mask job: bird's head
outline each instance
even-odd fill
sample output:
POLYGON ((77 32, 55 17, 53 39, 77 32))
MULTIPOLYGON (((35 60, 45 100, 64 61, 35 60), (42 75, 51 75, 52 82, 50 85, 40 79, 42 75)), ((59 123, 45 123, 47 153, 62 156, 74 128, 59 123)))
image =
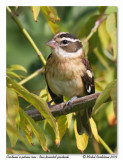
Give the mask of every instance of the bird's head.
POLYGON ((59 57, 66 58, 75 58, 73 57, 77 58, 76 57, 84 56, 84 53, 81 41, 72 35, 66 32, 61 32, 57 33, 56 35, 54 35, 53 39, 52 39, 46 43, 46 45, 52 48, 53 52, 53 54, 54 54, 59 57))

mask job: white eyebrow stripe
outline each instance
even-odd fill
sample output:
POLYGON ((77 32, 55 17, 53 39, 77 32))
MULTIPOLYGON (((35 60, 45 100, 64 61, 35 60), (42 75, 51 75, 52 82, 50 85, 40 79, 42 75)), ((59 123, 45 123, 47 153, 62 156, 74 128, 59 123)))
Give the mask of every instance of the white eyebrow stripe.
POLYGON ((74 39, 66 37, 62 37, 64 38, 59 38, 62 40, 60 41, 65 40, 73 42, 78 42, 76 41, 81 42, 79 39, 74 39))
POLYGON ((67 32, 61 32, 59 33, 58 33, 54 36, 56 37, 62 34, 70 34, 67 32))

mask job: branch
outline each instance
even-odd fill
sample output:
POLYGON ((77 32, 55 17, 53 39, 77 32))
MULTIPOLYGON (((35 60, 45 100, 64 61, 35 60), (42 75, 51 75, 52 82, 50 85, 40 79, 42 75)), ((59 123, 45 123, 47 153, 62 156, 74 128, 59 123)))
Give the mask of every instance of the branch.
POLYGON ((10 7, 7 6, 6 8, 7 10, 11 15, 13 19, 21 30, 32 46, 36 52, 37 54, 40 58, 44 65, 46 64, 45 58, 43 56, 41 52, 36 45, 27 31, 22 25, 18 19, 17 16, 17 14, 12 12, 12 9, 11 11, 10 7))
MULTIPOLYGON (((96 100, 101 93, 102 92, 98 92, 98 93, 93 94, 78 98, 74 100, 73 99, 72 106, 70 109, 69 106, 68 107, 67 102, 64 102, 50 107, 50 110, 54 117, 62 115, 64 115, 74 112, 78 111, 84 108, 88 108, 94 106, 94 105, 96 101, 96 100), (80 104, 82 105, 79 105, 80 104)), ((37 109, 33 109, 35 110, 29 110, 25 112, 36 121, 42 120, 44 119, 41 115, 37 109)))

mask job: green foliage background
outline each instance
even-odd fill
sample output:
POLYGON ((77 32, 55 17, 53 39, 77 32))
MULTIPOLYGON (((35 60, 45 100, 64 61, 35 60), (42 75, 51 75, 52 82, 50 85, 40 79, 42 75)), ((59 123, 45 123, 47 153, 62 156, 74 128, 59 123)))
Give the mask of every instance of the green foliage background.
MULTIPOLYGON (((85 52, 89 60, 94 72, 96 87, 96 92, 101 91, 112 81, 117 78, 117 46, 117 11, 116 7, 109 7, 106 12, 106 18, 95 31, 92 35, 87 42, 85 40, 92 31, 92 29, 95 25, 95 23, 103 13, 106 7, 55 7, 61 20, 56 22, 59 28, 59 31, 63 31, 68 32, 74 35, 82 40, 85 50, 85 52)), ((16 24, 12 19, 10 14, 7 11, 7 19, 6 17, 7 25, 6 31, 7 33, 7 66, 15 64, 19 64, 25 67, 28 72, 22 75, 27 76, 43 66, 43 64, 38 57, 26 38, 16 24)), ((50 40, 54 36, 44 14, 40 12, 37 19, 37 22, 34 21, 33 15, 30 7, 19 7, 16 12, 20 15, 17 17, 21 23, 28 32, 42 53, 45 59, 47 58, 51 51, 50 48, 46 47, 45 43, 50 40)), ((116 116, 113 109, 113 102, 109 102, 104 104, 98 113, 93 117, 96 123, 99 134, 108 145, 115 152, 117 149, 117 133, 116 116)), ((47 129, 44 131, 47 139, 48 148, 50 149, 50 153, 81 153, 77 148, 76 141, 73 129, 74 127, 72 122, 71 125, 64 135, 59 147, 56 146, 52 138, 54 134, 49 125, 47 125, 47 129), (50 135, 48 132, 50 129, 50 135)), ((40 144, 34 135, 32 137, 32 141, 34 144, 34 146, 28 145, 27 147, 23 142, 18 140, 14 148, 12 148, 9 137, 7 135, 7 153, 46 153, 41 148, 40 144)), ((43 75, 39 75, 29 81, 23 85, 26 89, 32 92, 36 91, 36 94, 39 95, 40 91, 46 87, 46 83, 43 75)), ((94 138, 90 138, 88 144, 88 145, 84 153, 107 153, 107 152, 102 145, 96 142, 94 138)), ((19 105, 25 110, 33 108, 23 99, 19 96, 19 105)), ((42 130, 44 122, 38 122, 42 130)), ((22 74, 22 71, 17 71, 18 74, 22 74)), ((20 133, 24 136, 24 134, 20 129, 20 133)), ((14 12, 15 8, 10 7, 14 12)))

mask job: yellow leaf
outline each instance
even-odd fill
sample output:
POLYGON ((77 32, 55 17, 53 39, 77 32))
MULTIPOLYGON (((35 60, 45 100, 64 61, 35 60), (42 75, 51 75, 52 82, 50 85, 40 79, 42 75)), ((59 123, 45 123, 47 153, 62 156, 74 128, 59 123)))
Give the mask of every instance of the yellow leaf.
POLYGON ((108 33, 106 29, 106 21, 103 21, 99 27, 98 32, 98 34, 102 43, 106 50, 107 49, 108 50, 109 49, 110 41, 111 41, 108 33))
POLYGON ((43 98, 47 103, 48 99, 48 93, 47 89, 42 89, 40 93, 40 97, 43 98))
POLYGON ((75 134, 77 147, 82 153, 86 148, 88 144, 88 137, 85 133, 81 135, 78 134, 77 129, 77 124, 75 119, 74 128, 75 134))
POLYGON ((96 124, 93 119, 94 118, 90 118, 90 122, 92 133, 94 136, 97 142, 99 142, 98 133, 97 129, 96 124))
POLYGON ((40 10, 40 6, 33 6, 31 7, 33 15, 35 21, 37 22, 37 18, 39 14, 40 10))
POLYGON ((68 128, 68 124, 67 117, 66 115, 61 115, 63 116, 59 116, 57 119, 58 127, 59 131, 60 139, 61 140, 65 133, 67 128, 68 128))
MULTIPOLYGON (((16 121, 17 116, 18 118, 17 114, 18 116, 19 106, 18 97, 15 91, 14 90, 14 89, 7 87, 7 97, 6 95, 7 101, 7 123, 12 126, 13 126, 14 129, 17 130, 16 121)), ((8 128, 7 127, 7 132, 10 139, 11 145, 13 147, 15 146, 18 138, 18 136, 13 134, 13 132, 10 132, 8 128)))
POLYGON ((11 84, 11 85, 18 94, 22 96, 25 100, 34 106, 44 117, 47 121, 52 127, 55 133, 57 142, 59 145, 60 141, 58 127, 56 121, 56 120, 51 113, 47 104, 42 98, 34 94, 29 92, 29 91, 19 84, 14 81, 8 77, 7 78, 7 84, 11 84))
POLYGON ((60 18, 58 17, 56 9, 54 7, 50 7, 46 6, 48 7, 40 7, 42 12, 44 15, 50 27, 52 32, 55 34, 58 32, 58 24, 57 26, 56 21, 60 21, 60 18))
POLYGON ((24 110, 20 108, 19 111, 21 119, 21 127, 24 132, 25 133, 27 138, 30 143, 31 143, 32 137, 32 136, 31 129, 35 135, 40 143, 44 151, 48 151, 47 145, 46 143, 46 139, 44 134, 36 122, 29 116, 23 111, 24 110))

